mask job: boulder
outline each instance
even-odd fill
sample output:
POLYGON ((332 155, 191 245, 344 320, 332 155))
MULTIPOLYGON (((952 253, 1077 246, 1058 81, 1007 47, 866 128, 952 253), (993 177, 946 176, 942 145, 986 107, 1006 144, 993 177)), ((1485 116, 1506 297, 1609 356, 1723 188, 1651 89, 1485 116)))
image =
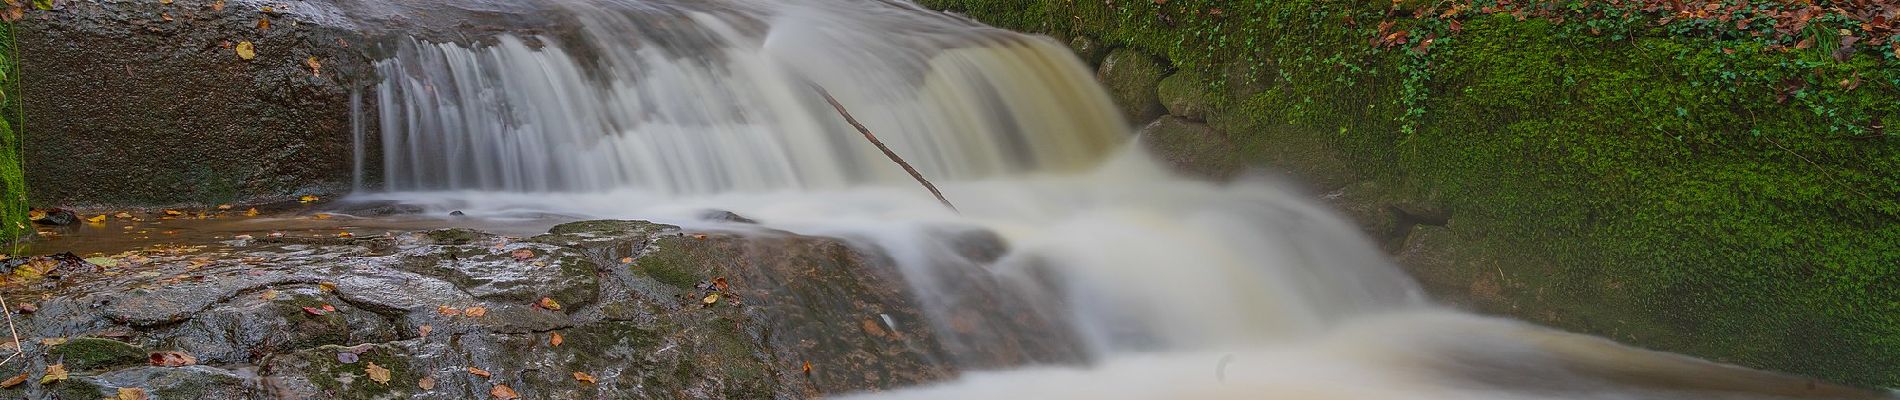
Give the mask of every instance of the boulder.
POLYGON ((1205 121, 1208 116, 1209 105, 1213 95, 1208 88, 1208 83, 1198 75, 1190 72, 1183 71, 1168 76, 1159 82, 1157 92, 1159 100, 1164 106, 1170 115, 1198 122, 1205 121))
POLYGON ((1163 115, 1165 111, 1157 96, 1157 87, 1166 70, 1163 65, 1153 57, 1130 48, 1121 48, 1110 51, 1102 62, 1097 73, 1097 78, 1106 88, 1127 121, 1139 124, 1163 115))
POLYGON ((1142 128, 1138 133, 1141 144, 1159 159, 1181 172, 1204 178, 1223 179, 1231 177, 1246 166, 1238 153, 1223 135, 1206 125, 1167 115, 1142 128))

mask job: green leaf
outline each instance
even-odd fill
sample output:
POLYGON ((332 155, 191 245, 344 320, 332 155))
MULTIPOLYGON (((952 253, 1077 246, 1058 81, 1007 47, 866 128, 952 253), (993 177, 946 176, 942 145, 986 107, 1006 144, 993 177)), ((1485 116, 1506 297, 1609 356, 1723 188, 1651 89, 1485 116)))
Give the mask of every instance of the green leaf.
POLYGON ((33 0, 33 6, 38 9, 41 10, 49 11, 53 9, 53 0, 33 0))

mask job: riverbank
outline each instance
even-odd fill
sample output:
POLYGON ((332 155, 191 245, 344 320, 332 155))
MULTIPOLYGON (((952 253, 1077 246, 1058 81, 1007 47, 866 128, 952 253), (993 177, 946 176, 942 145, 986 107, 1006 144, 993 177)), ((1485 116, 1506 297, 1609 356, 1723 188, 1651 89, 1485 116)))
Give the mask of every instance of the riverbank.
MULTIPOLYGON (((1053 35, 1095 65, 1126 113, 1156 150, 1189 170, 1219 177, 1251 164, 1285 171, 1344 208, 1442 301, 1659 349, 1869 386, 1900 386, 1900 325, 1900 164, 1900 140, 1888 133, 1899 113, 1900 80, 1889 43, 1871 42, 1840 52, 1850 20, 1818 18, 1786 44, 1682 21, 1656 26, 1651 19, 1574 16, 1560 12, 1517 12, 1481 5, 1457 12, 1427 4, 1293 2, 1229 7, 1214 1, 1082 2, 993 0, 930 0, 926 6, 960 12, 998 26, 1053 35)), ((1774 29, 1775 20, 1757 20, 1757 29, 1774 29)))

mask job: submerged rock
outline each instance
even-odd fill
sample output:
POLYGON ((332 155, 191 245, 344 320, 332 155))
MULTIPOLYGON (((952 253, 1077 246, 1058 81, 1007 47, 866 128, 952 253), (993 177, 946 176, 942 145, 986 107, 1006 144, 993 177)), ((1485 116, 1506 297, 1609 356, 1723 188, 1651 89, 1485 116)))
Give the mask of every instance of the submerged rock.
MULTIPOLYGON (((834 393, 887 389, 947 379, 958 372, 948 359, 988 358, 994 365, 1063 359, 983 350, 954 355, 935 335, 888 258, 838 239, 778 233, 737 234, 691 233, 672 226, 641 221, 584 221, 556 226, 549 234, 523 240, 460 229, 400 234, 392 238, 297 243, 260 241, 226 252, 129 259, 103 273, 72 274, 43 285, 23 285, 6 293, 12 302, 39 301, 39 311, 16 316, 21 336, 26 339, 27 360, 0 367, 0 374, 40 376, 48 366, 63 363, 71 378, 42 384, 35 379, 0 392, 6 398, 97 398, 114 396, 119 388, 135 388, 160 398, 384 398, 454 399, 485 398, 496 385, 506 385, 524 398, 808 398, 834 393), (147 366, 147 352, 178 351, 195 357, 195 366, 147 366)), ((964 232, 957 241, 978 259, 995 257, 1002 245, 986 232, 964 232)))

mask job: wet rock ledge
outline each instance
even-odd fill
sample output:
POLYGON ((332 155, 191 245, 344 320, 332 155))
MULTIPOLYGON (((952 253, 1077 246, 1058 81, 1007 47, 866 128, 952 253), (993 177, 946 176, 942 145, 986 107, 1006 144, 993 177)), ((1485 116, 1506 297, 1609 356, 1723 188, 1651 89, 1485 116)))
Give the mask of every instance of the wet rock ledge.
POLYGON ((514 239, 460 228, 366 238, 244 238, 215 246, 166 248, 83 260, 68 255, 5 260, 4 297, 13 308, 23 354, 0 366, 0 398, 97 399, 138 392, 155 399, 232 398, 470 399, 483 398, 802 398, 915 384, 951 377, 956 370, 935 360, 951 359, 931 335, 888 262, 836 239, 773 233, 698 233, 642 221, 589 221, 563 224, 540 236, 514 239))

